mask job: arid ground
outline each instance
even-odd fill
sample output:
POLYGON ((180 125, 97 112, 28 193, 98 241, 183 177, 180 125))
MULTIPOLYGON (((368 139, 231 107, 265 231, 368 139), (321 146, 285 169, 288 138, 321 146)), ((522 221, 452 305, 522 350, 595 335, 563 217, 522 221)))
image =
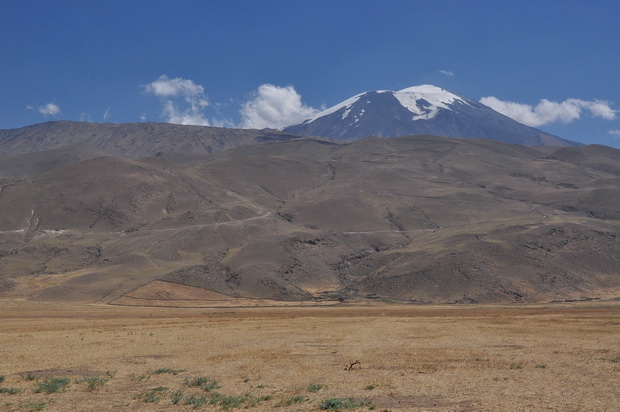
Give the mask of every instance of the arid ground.
POLYGON ((384 411, 620 411, 620 301, 561 304, 499 306, 481 305, 426 306, 384 305, 344 305, 327 307, 195 308, 156 308, 33 302, 6 300, 0 302, 0 410, 13 411, 170 411, 243 409, 257 411, 373 410, 384 411))

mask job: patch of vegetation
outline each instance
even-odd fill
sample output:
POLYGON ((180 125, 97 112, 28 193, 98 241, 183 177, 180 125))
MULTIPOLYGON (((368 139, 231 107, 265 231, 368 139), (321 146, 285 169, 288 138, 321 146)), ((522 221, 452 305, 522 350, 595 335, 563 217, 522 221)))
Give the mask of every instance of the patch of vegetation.
POLYGON ((198 397, 191 395, 193 396, 188 396, 184 401, 186 405, 190 405, 191 406, 195 409, 207 404, 208 400, 206 397, 198 397))
POLYGON ((539 368, 543 369, 546 368, 546 364, 537 364, 536 366, 535 364, 535 368, 539 368))
POLYGON ((189 387, 199 387, 203 390, 207 392, 220 388, 219 383, 214 379, 205 376, 201 376, 203 377, 186 378, 184 384, 189 387))
POLYGON ((620 354, 619 354, 609 360, 613 363, 620 363, 620 354))
POLYGON ((372 390, 376 388, 378 386, 374 384, 370 384, 372 385, 368 385, 364 388, 367 390, 372 390))
POLYGON ((156 388, 148 389, 135 396, 134 398, 141 400, 146 403, 158 403, 169 389, 165 387, 158 387, 156 388))
POLYGON ((4 382, 5 378, 4 375, 0 375, 0 383, 4 382))
POLYGON ((290 406, 294 404, 303 403, 311 400, 307 397, 302 395, 296 395, 289 398, 283 400, 274 406, 279 407, 283 407, 290 406))
POLYGON ((94 377, 85 377, 76 381, 77 384, 84 383, 86 383, 86 390, 90 392, 91 392, 103 385, 108 381, 108 379, 96 376, 92 376, 94 377))
POLYGON ((346 398, 330 398, 324 400, 319 404, 319 408, 323 410, 331 410, 352 409, 364 407, 368 407, 372 409, 373 407, 372 403, 368 400, 361 398, 362 399, 346 398))
POLYGON ((183 389, 180 389, 171 394, 171 400, 172 404, 179 404, 183 397, 183 389))
POLYGON ((316 383, 311 383, 313 384, 309 384, 307 388, 308 392, 315 393, 325 387, 325 385, 316 383))
POLYGON ((165 368, 161 368, 154 371, 153 374, 171 374, 175 375, 179 373, 183 372, 186 370, 177 369, 165 368))
POLYGON ((227 410, 240 407, 245 401, 245 398, 241 396, 229 395, 225 396, 224 396, 220 399, 219 404, 223 409, 227 410))
POLYGON ((25 380, 29 381, 33 381, 36 380, 37 376, 30 372, 23 375, 22 376, 25 380))
POLYGON ((47 404, 46 402, 30 402, 25 404, 21 404, 20 407, 26 409, 30 411, 39 411, 44 409, 47 404))
POLYGON ((70 378, 56 378, 50 377, 41 382, 37 383, 37 388, 33 391, 36 393, 42 393, 49 394, 65 390, 65 389, 70 383, 70 378))
POLYGON ((148 373, 140 375, 136 375, 132 373, 130 376, 131 379, 137 381, 147 381, 150 379, 151 375, 152 374, 148 373))
POLYGON ((509 367, 510 370, 514 370, 523 369, 523 363, 519 363, 521 362, 517 363, 511 363, 509 367))
POLYGON ((12 387, 8 387, 6 388, 0 388, 0 393, 10 394, 11 395, 18 394, 22 392, 22 389, 12 387))

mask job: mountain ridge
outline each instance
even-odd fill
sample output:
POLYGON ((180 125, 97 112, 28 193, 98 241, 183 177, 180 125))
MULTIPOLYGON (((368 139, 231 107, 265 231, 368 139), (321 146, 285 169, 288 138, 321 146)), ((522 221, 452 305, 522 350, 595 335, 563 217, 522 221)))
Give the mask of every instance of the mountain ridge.
POLYGON ((371 299, 445 303, 482 302, 535 302, 560 300, 616 298, 620 295, 617 252, 620 248, 620 174, 620 151, 602 146, 561 148, 552 151, 484 139, 459 139, 429 136, 412 136, 387 139, 369 137, 344 144, 301 138, 246 146, 213 153, 165 153, 142 159, 102 156, 70 163, 57 161, 48 170, 30 177, 0 179, 0 297, 39 300, 68 300, 104 303, 130 301, 122 298, 147 294, 152 281, 163 280, 161 286, 183 284, 238 298, 308 301, 371 299))

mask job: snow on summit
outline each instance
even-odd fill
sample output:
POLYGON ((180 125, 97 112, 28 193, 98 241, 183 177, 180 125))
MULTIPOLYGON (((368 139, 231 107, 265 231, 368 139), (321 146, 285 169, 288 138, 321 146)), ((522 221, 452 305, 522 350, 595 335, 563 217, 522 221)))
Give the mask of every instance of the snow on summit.
POLYGON ((458 101, 468 104, 465 100, 454 94, 444 89, 431 85, 421 85, 403 89, 393 93, 403 107, 414 113, 413 120, 427 120, 433 118, 438 112, 439 108, 449 109, 448 105, 451 105, 458 101), (419 101, 424 100, 427 104, 419 101))

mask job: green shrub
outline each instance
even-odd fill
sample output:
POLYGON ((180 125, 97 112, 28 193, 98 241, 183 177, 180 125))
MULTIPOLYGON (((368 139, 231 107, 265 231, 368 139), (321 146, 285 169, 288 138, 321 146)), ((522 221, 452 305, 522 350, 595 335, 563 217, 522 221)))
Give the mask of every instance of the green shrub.
POLYGON ((165 393, 169 388, 163 387, 158 387, 156 388, 148 389, 135 396, 135 398, 141 400, 146 403, 158 403, 162 398, 165 393))
POLYGON ((65 389, 70 383, 70 378, 47 378, 45 381, 37 383, 37 388, 35 389, 35 393, 44 393, 49 394, 61 391, 65 389))
POLYGON ((308 392, 315 393, 322 389, 326 385, 314 383, 313 384, 309 384, 307 388, 308 392))
POLYGON ((295 396, 285 399, 280 402, 276 405, 277 407, 290 406, 294 404, 306 402, 310 400, 309 398, 302 395, 295 395, 295 396))
POLYGON ((177 404, 182 400, 183 396, 183 389, 179 389, 171 395, 171 402, 176 405, 177 404))
POLYGON ((0 393, 11 394, 11 395, 16 394, 18 394, 22 392, 22 389, 10 387, 8 388, 0 388, 0 393))
POLYGON ((220 387, 219 383, 215 380, 208 377, 202 376, 204 377, 186 378, 184 384, 189 387, 199 387, 205 391, 209 392, 220 387))
POLYGON ((80 384, 81 383, 86 383, 87 385, 87 391, 91 392, 98 388, 99 387, 104 385, 108 380, 104 378, 96 376, 94 377, 85 377, 81 379, 76 381, 76 383, 80 384))
POLYGON ((186 405, 190 405, 195 409, 200 407, 207 403, 207 401, 208 401, 206 397, 198 397, 191 395, 193 396, 190 396, 185 399, 185 403, 186 405))
POLYGON ((165 368, 161 368, 156 370, 152 373, 157 374, 171 374, 175 375, 179 373, 183 372, 186 370, 176 369, 165 368))
POLYGON ((366 399, 342 398, 331 398, 323 400, 319 405, 319 408, 323 410, 330 410, 351 409, 363 407, 367 407, 372 408, 372 403, 366 399))

